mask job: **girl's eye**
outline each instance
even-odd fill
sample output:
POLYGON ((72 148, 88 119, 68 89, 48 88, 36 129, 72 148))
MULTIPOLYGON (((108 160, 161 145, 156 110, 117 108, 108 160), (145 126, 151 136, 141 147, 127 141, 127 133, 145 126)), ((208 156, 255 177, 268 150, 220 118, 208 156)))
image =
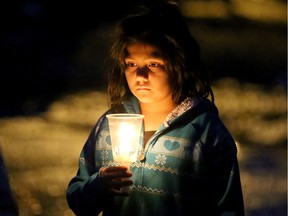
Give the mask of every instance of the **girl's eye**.
POLYGON ((158 67, 159 65, 159 63, 149 63, 148 66, 151 67, 158 67))
POLYGON ((136 63, 128 62, 125 64, 129 67, 137 67, 137 64, 136 63))

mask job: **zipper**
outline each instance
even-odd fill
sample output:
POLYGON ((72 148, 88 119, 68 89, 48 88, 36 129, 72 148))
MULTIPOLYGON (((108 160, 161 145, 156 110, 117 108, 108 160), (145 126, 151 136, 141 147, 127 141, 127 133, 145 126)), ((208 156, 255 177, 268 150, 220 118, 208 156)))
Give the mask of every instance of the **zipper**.
POLYGON ((146 158, 145 153, 145 149, 146 148, 142 147, 141 151, 138 157, 138 158, 140 162, 144 162, 146 158))
POLYGON ((143 161, 144 163, 146 158, 146 154, 148 150, 148 149, 152 144, 151 145, 152 141, 153 141, 163 133, 169 129, 171 127, 167 126, 169 127, 165 127, 164 129, 160 130, 157 132, 147 141, 148 145, 144 147, 142 147, 140 153, 138 157, 139 161, 143 163, 143 161))

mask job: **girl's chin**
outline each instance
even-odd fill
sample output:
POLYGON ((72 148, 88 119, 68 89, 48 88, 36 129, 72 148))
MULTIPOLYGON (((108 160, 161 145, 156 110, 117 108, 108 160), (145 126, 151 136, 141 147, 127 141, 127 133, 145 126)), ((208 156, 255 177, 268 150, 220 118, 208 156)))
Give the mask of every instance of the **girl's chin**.
POLYGON ((153 101, 152 99, 151 101, 151 95, 145 94, 134 94, 135 97, 142 103, 149 103, 153 101))
POLYGON ((138 98, 139 102, 144 104, 148 104, 153 102, 151 100, 147 100, 141 99, 138 98))
POLYGON ((153 100, 151 100, 151 97, 136 96, 140 103, 153 103, 153 100))

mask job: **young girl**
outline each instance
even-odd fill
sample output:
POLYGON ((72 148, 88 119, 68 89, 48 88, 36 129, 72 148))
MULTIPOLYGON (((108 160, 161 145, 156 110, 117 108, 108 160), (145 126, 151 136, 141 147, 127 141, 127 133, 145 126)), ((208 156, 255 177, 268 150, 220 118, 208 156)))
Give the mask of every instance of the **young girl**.
POLYGON ((219 118, 217 109, 213 102, 213 92, 209 85, 206 72, 200 57, 200 51, 197 43, 191 35, 185 21, 176 5, 167 3, 160 3, 150 7, 140 7, 141 11, 137 11, 136 15, 127 17, 121 21, 118 27, 119 37, 112 49, 112 54, 115 64, 110 75, 108 92, 110 97, 111 107, 98 121, 87 140, 80 155, 78 173, 70 182, 67 191, 67 200, 70 207, 76 215, 97 215, 102 211, 104 216, 111 215, 155 216, 176 215, 210 216, 219 215, 244 215, 243 199, 237 159, 237 149, 234 141, 229 132, 219 118), (109 131, 106 115, 111 113, 140 113, 144 115, 143 138, 141 142, 142 147, 137 162, 131 164, 129 172, 125 166, 119 166, 113 161, 109 131), (120 188, 131 185, 129 194, 120 188))

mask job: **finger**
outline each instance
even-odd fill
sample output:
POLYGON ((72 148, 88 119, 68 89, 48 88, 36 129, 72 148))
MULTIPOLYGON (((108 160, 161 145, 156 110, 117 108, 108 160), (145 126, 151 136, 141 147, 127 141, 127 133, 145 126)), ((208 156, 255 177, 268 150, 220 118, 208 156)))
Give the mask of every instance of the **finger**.
POLYGON ((129 186, 133 184, 133 181, 132 180, 128 178, 129 179, 115 179, 112 181, 107 181, 105 185, 106 189, 111 192, 111 190, 120 190, 122 186, 123 187, 129 186))
POLYGON ((109 183, 110 186, 119 188, 120 187, 129 186, 133 184, 133 181, 131 179, 127 178, 128 179, 120 179, 114 180, 109 183))
POLYGON ((105 179, 110 180, 112 180, 116 178, 128 178, 132 176, 132 173, 130 172, 122 171, 106 172, 106 170, 103 170, 101 173, 101 178, 105 180, 105 179))
POLYGON ((133 175, 130 173, 117 172, 113 173, 103 173, 101 176, 102 181, 112 181, 116 179, 127 178, 129 178, 133 175))
POLYGON ((110 189, 109 192, 111 195, 118 196, 129 196, 129 193, 128 192, 123 190, 123 192, 120 188, 120 190, 116 189, 110 189))
POLYGON ((110 172, 116 172, 117 171, 121 172, 125 172, 129 169, 127 167, 123 166, 109 166, 111 167, 102 168, 106 170, 104 171, 109 173, 110 172))

